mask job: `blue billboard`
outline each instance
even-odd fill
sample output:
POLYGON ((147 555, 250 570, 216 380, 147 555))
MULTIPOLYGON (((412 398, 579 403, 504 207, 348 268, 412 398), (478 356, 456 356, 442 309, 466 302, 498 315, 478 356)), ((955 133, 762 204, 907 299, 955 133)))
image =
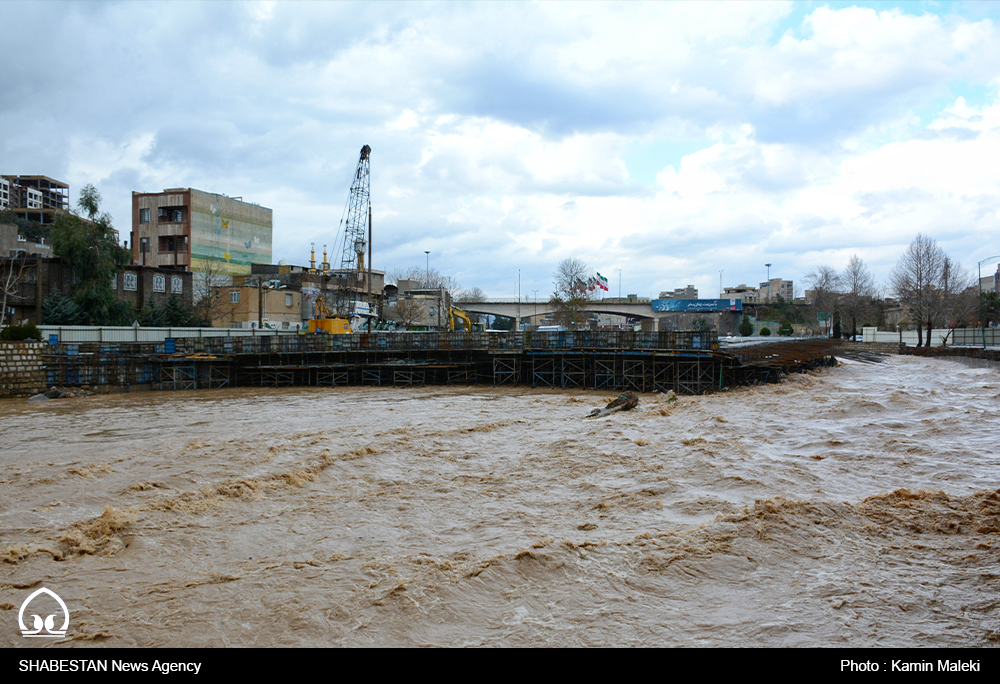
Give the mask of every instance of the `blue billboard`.
POLYGON ((689 300, 673 299, 656 299, 651 301, 652 311, 693 312, 742 311, 742 299, 693 299, 689 300))

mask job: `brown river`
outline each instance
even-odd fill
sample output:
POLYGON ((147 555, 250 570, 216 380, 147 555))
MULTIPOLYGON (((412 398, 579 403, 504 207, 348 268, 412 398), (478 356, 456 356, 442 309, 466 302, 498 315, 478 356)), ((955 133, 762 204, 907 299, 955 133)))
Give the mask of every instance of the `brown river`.
POLYGON ((1000 635, 1000 373, 943 360, 893 356, 880 364, 851 363, 791 377, 783 383, 670 401, 663 395, 643 394, 635 411, 585 420, 614 393, 473 387, 244 389, 100 396, 40 402, 0 400, 0 642, 4 647, 127 646, 998 646, 1000 635), (22 600, 41 586, 58 593, 72 614, 66 639, 24 639, 17 622, 22 600))

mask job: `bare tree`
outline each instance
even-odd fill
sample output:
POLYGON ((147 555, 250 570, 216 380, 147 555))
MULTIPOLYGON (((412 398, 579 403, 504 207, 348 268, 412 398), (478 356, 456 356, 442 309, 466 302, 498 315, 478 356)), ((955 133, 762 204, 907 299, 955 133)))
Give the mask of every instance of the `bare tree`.
POLYGON ((844 313, 851 318, 851 335, 852 339, 857 333, 857 321, 865 315, 869 309, 875 288, 874 279, 863 260, 854 254, 840 277, 840 282, 845 291, 842 298, 844 313))
POLYGON ((467 290, 463 290, 455 295, 455 301, 463 303, 478 303, 486 301, 485 293, 478 287, 474 287, 467 290))
POLYGON ((583 261, 573 258, 567 258, 561 262, 553 276, 555 288, 549 302, 554 308, 557 322, 568 327, 575 327, 585 324, 588 318, 586 303, 588 299, 588 281, 590 277, 590 269, 583 261))
POLYGON ((395 312, 399 323, 404 326, 409 326, 415 321, 425 318, 425 310, 421 301, 414 299, 399 299, 395 307, 395 312))
POLYGON ((26 256, 22 254, 21 256, 0 259, 0 294, 2 298, 0 302, 0 324, 9 326, 10 322, 7 318, 7 308, 8 302, 17 296, 22 275, 27 261, 26 256))
POLYGON ((450 276, 443 275, 436 270, 417 266, 404 269, 392 269, 387 275, 388 282, 396 284, 401 280, 412 280, 420 282, 423 288, 432 289, 444 288, 452 292, 458 292, 460 288, 459 282, 450 276))
POLYGON ((193 296, 195 313, 209 325, 213 325, 216 320, 225 320, 230 321, 239 304, 231 302, 227 292, 223 292, 223 288, 231 287, 233 283, 233 276, 225 272, 222 262, 216 259, 206 259, 201 270, 193 273, 193 296))
POLYGON ((812 293, 812 305, 816 313, 822 313, 828 316, 827 320, 832 320, 835 315, 839 315, 838 304, 841 287, 840 277, 836 270, 826 265, 821 265, 805 274, 805 280, 810 285, 812 293))
POLYGON ((895 293, 902 301, 909 305, 917 326, 918 348, 923 344, 922 330, 924 322, 929 322, 926 343, 930 347, 932 321, 935 314, 936 287, 940 280, 946 256, 943 251, 932 238, 918 234, 902 256, 890 275, 890 282, 895 293))

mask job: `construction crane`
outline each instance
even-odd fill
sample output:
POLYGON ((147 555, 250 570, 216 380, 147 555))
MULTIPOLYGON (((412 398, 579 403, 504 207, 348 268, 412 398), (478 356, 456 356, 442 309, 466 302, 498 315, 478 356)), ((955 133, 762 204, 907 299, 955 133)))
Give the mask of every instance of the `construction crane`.
POLYGON ((371 304, 370 280, 371 240, 370 167, 369 156, 372 148, 365 144, 361 150, 359 159, 352 182, 345 214, 341 221, 342 241, 340 248, 340 269, 336 276, 339 278, 335 305, 335 315, 351 316, 356 313, 353 306, 367 279, 367 301, 371 304), (367 247, 369 277, 365 279, 365 253, 367 247))
MULTIPOLYGON (((367 280, 368 324, 371 328, 371 224, 369 146, 363 145, 353 178, 347 204, 340 223, 342 238, 339 250, 340 256, 340 269, 332 273, 337 280, 334 306, 332 311, 326 306, 321 293, 315 303, 315 317, 309 320, 309 331, 336 334, 348 334, 358 327, 358 318, 354 318, 355 326, 350 321, 360 313, 356 308, 357 299, 367 280), (368 251, 368 277, 365 279, 365 252, 366 246, 368 251)), ((325 244, 322 272, 328 275, 330 266, 326 260, 325 244)), ((315 263, 314 250, 310 263, 312 273, 315 263)))

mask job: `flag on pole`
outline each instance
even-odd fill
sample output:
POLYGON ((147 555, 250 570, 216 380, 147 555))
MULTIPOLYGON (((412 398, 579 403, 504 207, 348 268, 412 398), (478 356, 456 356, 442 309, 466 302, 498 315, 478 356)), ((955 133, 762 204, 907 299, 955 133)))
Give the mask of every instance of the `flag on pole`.
POLYGON ((598 284, 603 290, 608 291, 609 289, 608 284, 608 280, 597 271, 598 284))

